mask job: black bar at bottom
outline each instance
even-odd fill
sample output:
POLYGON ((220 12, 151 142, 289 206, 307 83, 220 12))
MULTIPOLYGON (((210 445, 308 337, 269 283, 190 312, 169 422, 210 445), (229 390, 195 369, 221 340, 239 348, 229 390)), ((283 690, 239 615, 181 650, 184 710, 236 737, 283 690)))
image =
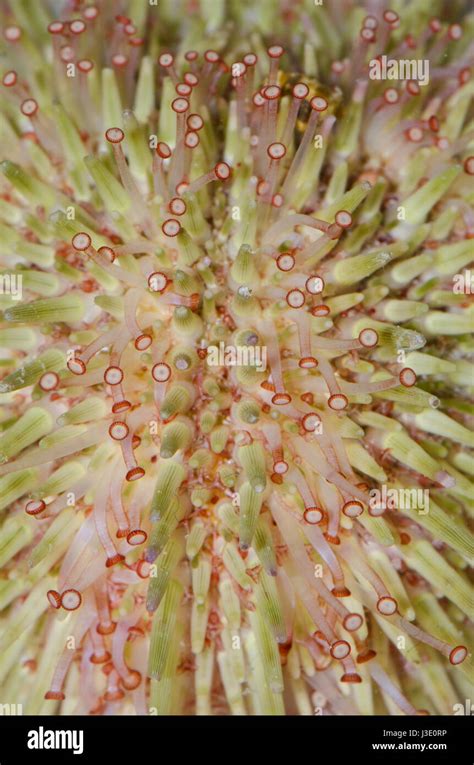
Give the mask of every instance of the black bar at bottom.
POLYGON ((136 765, 141 761, 159 763, 165 758, 181 761, 187 753, 199 762, 212 758, 213 764, 220 760, 225 764, 228 757, 242 756, 248 763, 256 760, 260 748, 268 764, 275 750, 279 761, 288 756, 293 760, 301 757, 306 764, 308 755, 314 763, 352 762, 359 761, 392 763, 416 761, 423 763, 449 762, 458 765, 473 764, 472 720, 467 716, 434 717, 351 717, 347 716, 283 717, 48 717, 2 716, 0 720, 0 765, 14 765, 25 762, 83 762, 129 763, 136 765))

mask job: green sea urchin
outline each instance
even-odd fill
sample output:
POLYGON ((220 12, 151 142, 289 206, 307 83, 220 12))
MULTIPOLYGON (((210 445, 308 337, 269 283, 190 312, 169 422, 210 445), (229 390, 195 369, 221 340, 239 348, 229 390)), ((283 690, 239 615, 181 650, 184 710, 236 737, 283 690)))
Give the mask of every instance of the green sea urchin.
POLYGON ((469 265, 472 259, 474 147, 471 17, 457 2, 355 2, 351 0, 188 0, 97 2, 3 1, 0 212, 1 270, 0 596, 0 700, 23 705, 25 714, 382 714, 453 713, 454 705, 470 696, 467 623, 473 612, 467 569, 472 556, 472 462, 470 333, 474 330, 469 265))

